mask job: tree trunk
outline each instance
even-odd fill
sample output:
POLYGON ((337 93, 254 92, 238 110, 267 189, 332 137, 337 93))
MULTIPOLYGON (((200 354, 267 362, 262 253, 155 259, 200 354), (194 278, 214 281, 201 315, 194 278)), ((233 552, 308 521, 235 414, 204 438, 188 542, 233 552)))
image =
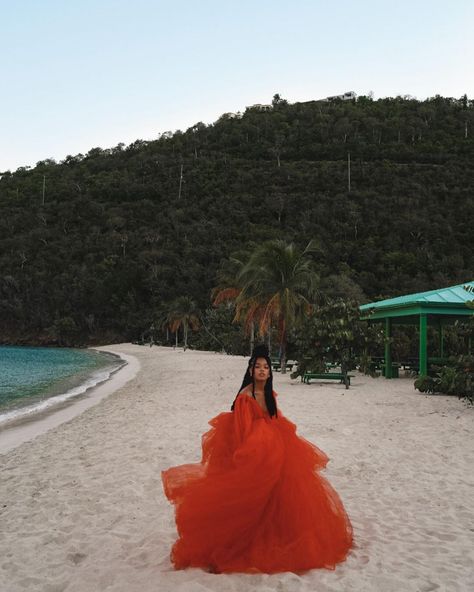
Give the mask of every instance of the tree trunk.
POLYGON ((187 347, 188 329, 187 323, 185 319, 183 324, 184 330, 184 351, 186 351, 187 347))
POLYGON ((280 356, 281 372, 282 374, 286 374, 286 336, 284 336, 281 343, 281 358, 280 356))
POLYGON ((175 334, 175 346, 178 347, 178 329, 176 329, 175 334))
POLYGON ((280 357, 281 373, 286 375, 286 348, 287 344, 286 331, 286 327, 285 320, 281 318, 280 323, 281 330, 280 347, 280 357))

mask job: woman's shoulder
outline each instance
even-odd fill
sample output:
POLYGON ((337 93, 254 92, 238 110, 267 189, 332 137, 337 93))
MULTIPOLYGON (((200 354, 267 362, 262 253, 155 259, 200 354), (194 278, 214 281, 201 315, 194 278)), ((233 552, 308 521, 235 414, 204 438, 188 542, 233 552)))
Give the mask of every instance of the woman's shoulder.
POLYGON ((253 407, 255 400, 252 395, 252 393, 247 391, 246 389, 242 389, 237 395, 234 402, 233 409, 238 411, 247 413, 247 410, 253 410, 253 407))
POLYGON ((245 387, 238 393, 237 398, 246 398, 244 397, 253 398, 251 388, 247 387, 245 387))

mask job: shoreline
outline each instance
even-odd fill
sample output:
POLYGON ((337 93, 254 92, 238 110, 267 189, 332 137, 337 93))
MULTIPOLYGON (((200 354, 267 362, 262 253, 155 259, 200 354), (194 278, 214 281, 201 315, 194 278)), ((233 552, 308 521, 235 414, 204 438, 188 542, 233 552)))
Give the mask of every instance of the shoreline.
POLYGON ((121 359, 123 363, 118 367, 110 372, 109 376, 103 380, 88 388, 84 392, 63 401, 52 402, 51 407, 5 422, 5 425, 0 425, 0 455, 4 454, 26 442, 31 440, 64 423, 71 420, 99 402, 134 378, 140 369, 140 362, 133 356, 108 349, 110 346, 89 347, 97 352, 104 351, 121 359))
POLYGON ((106 381, 127 362, 122 357, 114 353, 93 348, 86 348, 93 351, 99 355, 104 354, 113 359, 115 364, 112 368, 105 366, 88 370, 85 375, 82 371, 80 381, 76 382, 77 374, 64 378, 60 378, 48 386, 46 390, 46 397, 31 403, 24 404, 10 409, 0 407, 0 433, 7 428, 16 426, 43 416, 50 411, 58 410, 78 400, 92 389, 106 381), (58 389, 57 382, 62 383, 62 387, 58 389), (72 384, 67 384, 65 380, 72 380, 72 384), (51 390, 56 391, 48 394, 51 390))

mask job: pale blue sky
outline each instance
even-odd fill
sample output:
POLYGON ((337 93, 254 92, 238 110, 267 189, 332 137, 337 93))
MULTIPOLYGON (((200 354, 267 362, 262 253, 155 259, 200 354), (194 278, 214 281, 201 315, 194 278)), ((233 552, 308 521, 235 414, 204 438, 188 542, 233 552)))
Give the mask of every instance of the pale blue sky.
POLYGON ((200 121, 211 123, 227 111, 241 111, 253 103, 268 103, 277 91, 290 102, 311 100, 352 90, 359 94, 373 92, 375 98, 408 94, 420 99, 436 95, 474 98, 473 56, 474 0, 361 0, 357 1, 287 0, 198 0, 194 1, 126 0, 0 0, 0 171, 30 165, 48 157, 58 160, 99 146, 105 148, 140 139, 155 139, 161 131, 184 129, 200 121))

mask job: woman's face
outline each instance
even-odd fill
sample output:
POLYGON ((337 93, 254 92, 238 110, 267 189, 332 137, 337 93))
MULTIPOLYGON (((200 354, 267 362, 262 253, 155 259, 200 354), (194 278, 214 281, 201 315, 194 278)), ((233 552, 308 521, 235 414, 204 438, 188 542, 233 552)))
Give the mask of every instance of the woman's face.
POLYGON ((270 375, 270 368, 265 358, 257 358, 254 371, 254 377, 256 382, 261 382, 265 383, 270 375))

